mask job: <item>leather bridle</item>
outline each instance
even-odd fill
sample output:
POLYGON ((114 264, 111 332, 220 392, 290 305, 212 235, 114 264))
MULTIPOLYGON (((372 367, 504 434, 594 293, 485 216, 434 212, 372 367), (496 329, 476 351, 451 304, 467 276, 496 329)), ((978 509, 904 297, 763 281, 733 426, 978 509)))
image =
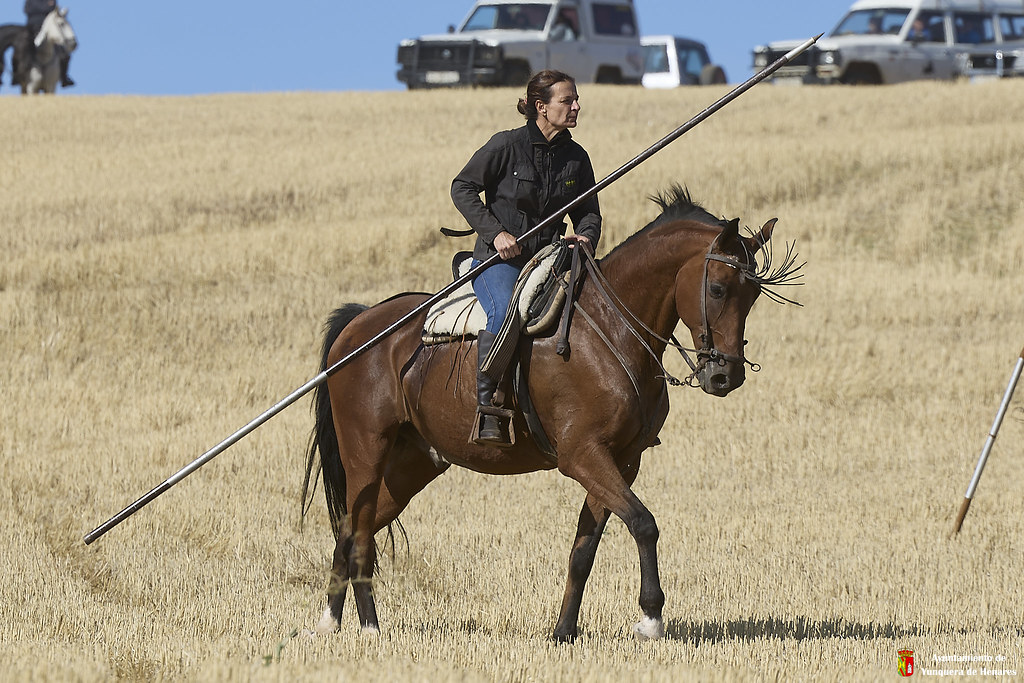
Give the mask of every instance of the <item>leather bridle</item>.
MULTIPOLYGON (((721 262, 740 271, 742 277, 754 277, 755 266, 740 261, 737 257, 713 253, 720 235, 712 241, 704 260, 701 296, 702 330, 700 336, 702 348, 694 349, 685 347, 672 335, 667 339, 659 335, 633 313, 617 295, 587 249, 575 249, 574 257, 584 259, 586 269, 601 296, 606 300, 625 326, 661 368, 662 374, 658 376, 671 385, 697 387, 701 386, 698 376, 710 362, 723 366, 729 362, 742 363, 750 366, 752 371, 757 372, 761 366, 750 361, 743 356, 724 353, 715 347, 707 312, 708 268, 711 261, 721 262), (655 339, 678 350, 691 370, 691 374, 681 381, 668 372, 654 351, 637 330, 637 325, 655 339), (691 359, 687 352, 696 354, 696 363, 691 359)), ((594 320, 580 306, 578 301, 572 300, 572 304, 595 330, 619 361, 629 377, 639 395, 638 381, 621 354, 601 331, 594 320)))
POLYGON ((749 364, 753 369, 756 364, 750 362, 742 355, 736 355, 724 353, 715 347, 708 316, 707 298, 709 286, 709 266, 712 261, 721 262, 739 271, 741 278, 748 277, 752 278, 755 273, 755 265, 741 262, 737 257, 713 253, 722 234, 718 234, 712 242, 705 257, 703 269, 701 289, 701 302, 702 330, 699 336, 702 343, 701 349, 695 351, 698 359, 698 364, 696 368, 691 364, 694 373, 691 378, 695 376, 707 363, 712 362, 723 366, 728 362, 749 364))

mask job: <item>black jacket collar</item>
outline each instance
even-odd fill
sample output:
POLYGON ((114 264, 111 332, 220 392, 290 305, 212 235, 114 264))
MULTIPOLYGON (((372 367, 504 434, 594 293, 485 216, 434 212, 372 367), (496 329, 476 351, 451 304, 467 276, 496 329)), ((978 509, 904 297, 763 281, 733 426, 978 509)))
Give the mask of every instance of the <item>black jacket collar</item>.
POLYGON ((541 144, 553 147, 561 146, 570 140, 572 136, 568 130, 563 130, 556 134, 552 140, 548 141, 540 130, 534 118, 527 120, 527 129, 532 144, 541 144))

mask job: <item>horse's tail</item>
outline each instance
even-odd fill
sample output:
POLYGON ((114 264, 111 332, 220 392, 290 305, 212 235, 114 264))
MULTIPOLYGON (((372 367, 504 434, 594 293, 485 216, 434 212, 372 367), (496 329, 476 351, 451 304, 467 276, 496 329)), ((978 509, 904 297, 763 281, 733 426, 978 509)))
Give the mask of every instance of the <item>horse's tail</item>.
MULTIPOLYGON (((302 496, 302 515, 308 510, 307 495, 311 497, 319 472, 323 472, 325 496, 332 527, 336 540, 340 536, 342 525, 347 514, 346 495, 346 475, 341 461, 337 435, 335 429, 329 393, 326 381, 315 387, 312 409, 315 417, 315 423, 311 436, 306 465, 302 496), (315 474, 314 465, 318 451, 320 457, 315 474)), ((328 357, 331 348, 345 327, 359 314, 369 307, 359 304, 346 304, 330 314, 325 326, 325 332, 320 365, 321 372, 328 369, 328 357)))

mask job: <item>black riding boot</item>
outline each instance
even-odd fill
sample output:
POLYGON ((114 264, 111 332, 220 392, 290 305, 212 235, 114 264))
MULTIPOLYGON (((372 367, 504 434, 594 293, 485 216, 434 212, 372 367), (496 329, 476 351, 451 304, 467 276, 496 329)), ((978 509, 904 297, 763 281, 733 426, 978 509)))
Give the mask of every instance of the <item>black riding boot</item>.
POLYGON ((61 70, 60 74, 62 87, 70 87, 75 85, 75 83, 70 77, 68 73, 70 55, 64 55, 60 60, 60 66, 61 70))
POLYGON ((509 441, 502 428, 502 422, 500 416, 487 412, 483 412, 481 408, 492 409, 492 399, 498 383, 498 379, 494 379, 482 370, 483 364, 494 342, 496 335, 484 329, 479 331, 477 336, 478 354, 477 388, 478 408, 476 419, 480 421, 478 433, 474 441, 479 444, 496 446, 509 445, 509 441))

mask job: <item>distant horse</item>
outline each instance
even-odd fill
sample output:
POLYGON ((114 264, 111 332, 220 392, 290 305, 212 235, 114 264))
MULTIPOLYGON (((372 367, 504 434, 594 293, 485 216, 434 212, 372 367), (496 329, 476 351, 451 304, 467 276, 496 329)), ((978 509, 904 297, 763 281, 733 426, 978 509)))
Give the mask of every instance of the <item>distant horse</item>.
MULTIPOLYGON (((783 265, 772 268, 768 244, 776 218, 749 237, 739 235, 738 220, 721 221, 695 203, 677 186, 669 194, 653 198, 663 209, 659 217, 607 254, 583 281, 567 359, 555 354, 556 336, 522 339, 519 360, 528 383, 529 396, 556 454, 559 472, 579 482, 587 492, 569 559, 568 578, 553 637, 562 642, 577 637, 579 609, 601 535, 611 513, 621 518, 639 548, 642 619, 633 629, 642 638, 662 638, 664 596, 659 578, 656 545, 659 533, 654 517, 631 490, 644 450, 655 444, 670 407, 662 355, 679 320, 688 327, 699 358, 687 383, 697 382, 705 392, 722 397, 743 384, 745 374, 744 320, 760 293, 784 301, 769 286, 788 283, 795 270, 790 250, 783 265)), ((557 467, 535 444, 521 415, 514 416, 515 445, 504 450, 468 442, 476 410, 476 351, 473 340, 430 346, 420 343, 424 313, 333 373, 314 395, 315 426, 308 456, 303 497, 306 501, 317 452, 336 544, 327 607, 316 629, 325 633, 338 630, 348 586, 352 586, 362 630, 376 633, 379 627, 371 583, 376 557, 375 533, 393 523, 412 498, 448 466, 439 459, 487 474, 517 474, 557 467)), ((328 321, 321 360, 324 371, 430 296, 405 292, 369 308, 352 303, 335 311, 328 321)))
POLYGON ((14 47, 12 61, 12 85, 21 85, 22 94, 55 93, 60 74, 60 60, 62 55, 72 53, 77 47, 77 38, 73 29, 67 19, 67 8, 59 8, 50 12, 45 18, 37 35, 30 37, 26 26, 13 24, 0 26, 0 76, 3 70, 3 56, 9 48, 14 47), (28 40, 34 40, 36 48, 34 58, 30 58, 28 52, 28 40))
MULTIPOLYGON (((14 56, 24 52, 26 43, 28 39, 26 26, 18 24, 5 24, 0 26, 0 77, 2 77, 5 64, 5 57, 8 50, 14 48, 14 56)), ((16 70, 17 58, 15 56, 12 63, 12 74, 16 70)), ((12 75, 12 85, 16 85, 18 81, 16 75, 12 75)))

